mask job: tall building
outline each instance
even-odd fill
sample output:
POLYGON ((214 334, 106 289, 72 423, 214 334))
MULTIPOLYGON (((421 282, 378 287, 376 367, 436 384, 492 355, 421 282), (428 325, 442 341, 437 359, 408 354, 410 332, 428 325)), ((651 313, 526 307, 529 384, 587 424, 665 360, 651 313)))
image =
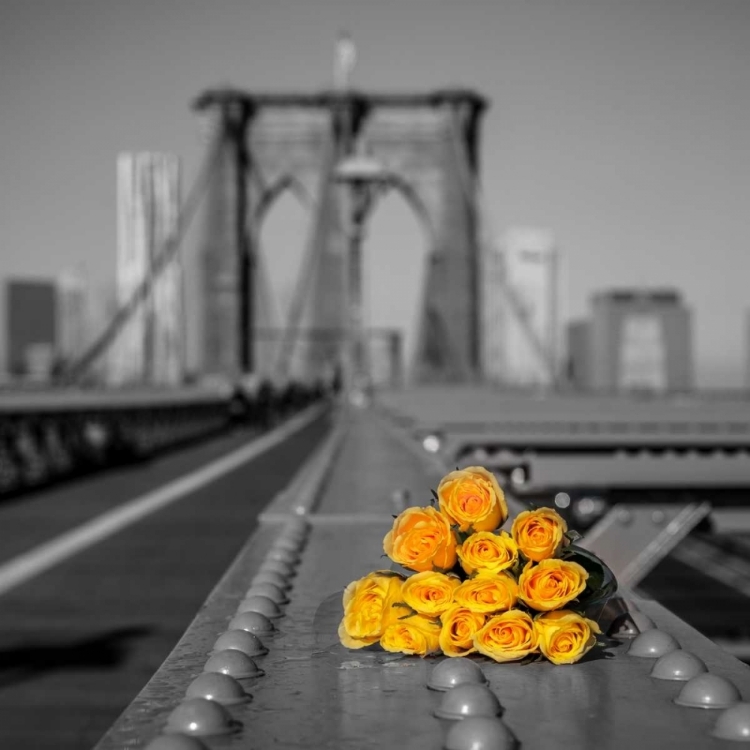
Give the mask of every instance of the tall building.
POLYGON ((85 281, 82 277, 74 273, 68 272, 60 275, 56 280, 57 314, 58 326, 56 352, 62 364, 68 365, 82 355, 90 337, 88 309, 88 295, 85 281))
POLYGON ((557 251, 552 233, 544 229, 518 227, 509 229, 502 244, 505 263, 505 278, 509 293, 515 296, 515 304, 506 297, 503 315, 504 319, 505 381, 508 385, 525 386, 549 386, 555 378, 548 361, 557 362, 557 251))
POLYGON ((41 381, 49 380, 55 367, 57 336, 57 302, 56 287, 53 280, 10 279, 6 284, 7 370, 12 377, 41 381))
POLYGON ((506 364, 505 349, 506 301, 503 295, 503 283, 505 271, 505 257, 494 247, 485 248, 482 258, 482 267, 481 278, 483 283, 482 296, 482 357, 484 377, 488 382, 503 383, 506 376, 505 368, 506 364))
MULTIPOLYGON (((117 302, 120 307, 126 305, 136 291, 151 274, 156 261, 178 229, 179 203, 179 158, 171 154, 141 152, 120 154, 117 161, 118 211, 117 283, 117 302)), ((110 363, 109 379, 113 384, 140 383, 172 385, 180 382, 183 374, 184 346, 184 310, 182 268, 178 256, 161 271, 150 292, 118 336, 110 363)))
POLYGON ((673 290, 611 290, 593 295, 591 306, 592 314, 588 325, 587 370, 589 388, 598 391, 642 391, 663 392, 686 391, 692 389, 694 380, 691 312, 683 303, 678 292, 673 290))
POLYGON ((591 325, 590 320, 572 320, 567 327, 567 349, 566 366, 567 384, 575 390, 585 391, 590 388, 591 350, 590 336, 591 332, 591 325))

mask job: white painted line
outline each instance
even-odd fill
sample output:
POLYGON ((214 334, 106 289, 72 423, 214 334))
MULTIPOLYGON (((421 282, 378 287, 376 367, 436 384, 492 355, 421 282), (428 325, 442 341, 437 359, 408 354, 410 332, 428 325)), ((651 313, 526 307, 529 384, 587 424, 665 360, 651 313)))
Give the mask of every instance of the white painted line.
POLYGON ((192 493, 265 453, 314 421, 327 407, 321 404, 313 406, 278 427, 271 432, 221 458, 217 459, 182 477, 102 514, 72 530, 0 565, 0 595, 42 573, 74 555, 137 522, 147 516, 192 493))

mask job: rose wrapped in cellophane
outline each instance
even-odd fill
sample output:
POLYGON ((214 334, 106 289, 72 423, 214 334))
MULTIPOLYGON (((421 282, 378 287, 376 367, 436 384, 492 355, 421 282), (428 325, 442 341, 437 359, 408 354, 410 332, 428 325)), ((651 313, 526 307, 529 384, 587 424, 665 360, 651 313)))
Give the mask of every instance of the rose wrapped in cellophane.
POLYGON ((597 644, 598 624, 584 614, 593 602, 601 603, 616 591, 614 576, 599 558, 574 544, 577 534, 568 530, 567 524, 554 508, 542 507, 522 511, 512 521, 510 530, 501 528, 509 519, 504 493, 493 473, 483 467, 474 466, 450 472, 440 482, 429 506, 408 508, 396 517, 382 544, 385 554, 398 566, 414 573, 406 576, 394 571, 376 571, 349 585, 344 594, 344 615, 339 628, 340 641, 349 648, 362 648, 376 644, 388 651, 424 656, 440 654, 453 657, 479 653, 501 663, 542 657, 555 664, 574 664, 597 644))

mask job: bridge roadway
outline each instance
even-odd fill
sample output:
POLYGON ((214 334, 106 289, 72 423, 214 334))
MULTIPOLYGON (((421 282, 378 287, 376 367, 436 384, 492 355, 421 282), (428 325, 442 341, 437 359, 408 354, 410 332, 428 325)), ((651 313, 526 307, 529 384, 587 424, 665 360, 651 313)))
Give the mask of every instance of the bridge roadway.
MULTIPOLYGON (((99 743, 96 750, 144 746, 164 730, 170 713, 184 700, 187 687, 201 673, 217 636, 226 631, 253 576, 281 531, 302 512, 311 530, 278 632, 262 638, 270 653, 256 658, 265 675, 240 681, 253 700, 228 708, 237 730, 231 735, 204 738, 209 748, 441 748, 447 726, 430 714, 442 698, 424 686, 435 660, 404 657, 375 650, 351 652, 339 645, 336 630, 341 614, 341 591, 350 581, 384 565, 381 540, 391 521, 391 514, 407 504, 424 502, 439 476, 440 466, 415 450, 383 420, 368 412, 352 412, 317 453, 313 467, 259 517, 260 525, 159 671, 99 743), (326 467, 326 453, 336 458, 326 467)), ((682 686, 649 678, 652 662, 626 655, 627 644, 610 643, 575 666, 555 667, 547 663, 502 665, 478 659, 504 709, 503 719, 525 747, 540 750, 572 747, 605 749, 720 748, 732 744, 709 736, 718 712, 680 707, 672 702, 682 686)), ((750 698, 750 670, 657 603, 637 596, 637 606, 686 648, 701 656, 711 671, 733 680, 745 700, 750 698)), ((697 600, 702 584, 691 571, 687 588, 697 600)))
POLYGON ((154 499, 154 491, 213 464, 269 438, 246 428, 146 461, 40 490, 0 503, 0 746, 5 750, 78 750, 92 747, 158 668, 253 529, 259 512, 287 481, 328 431, 329 416, 320 416, 311 422, 296 422, 298 429, 286 439, 253 458, 235 461, 235 468, 220 465, 212 482, 180 488, 174 501, 128 526, 120 511, 137 498, 154 499), (85 528, 91 542, 97 529, 83 525, 103 519, 111 522, 111 535, 65 559, 55 560, 47 543, 85 528), (39 575, 23 580, 34 560, 41 565, 39 575), (31 552, 33 560, 18 557, 31 552))

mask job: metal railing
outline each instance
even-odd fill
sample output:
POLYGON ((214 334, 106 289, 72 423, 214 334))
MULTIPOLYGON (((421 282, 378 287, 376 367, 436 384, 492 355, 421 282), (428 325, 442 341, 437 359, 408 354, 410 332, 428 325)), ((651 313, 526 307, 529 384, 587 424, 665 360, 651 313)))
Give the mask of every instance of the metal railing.
POLYGON ((331 393, 322 382, 307 384, 292 382, 279 386, 265 380, 253 388, 242 386, 211 389, 190 388, 169 390, 96 391, 66 390, 4 394, 0 398, 0 498, 17 494, 64 478, 146 458, 162 450, 222 432, 238 425, 264 429, 331 393))

